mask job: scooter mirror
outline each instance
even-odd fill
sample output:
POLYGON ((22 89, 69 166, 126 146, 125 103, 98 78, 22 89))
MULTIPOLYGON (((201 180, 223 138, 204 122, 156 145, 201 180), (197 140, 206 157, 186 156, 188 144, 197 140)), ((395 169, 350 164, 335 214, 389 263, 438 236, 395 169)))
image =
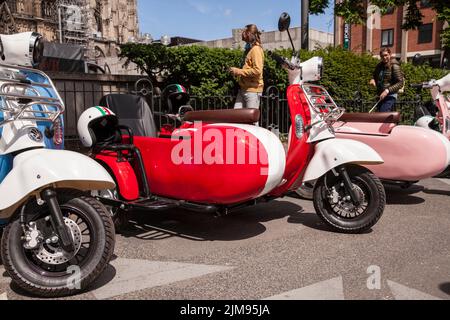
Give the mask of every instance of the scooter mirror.
POLYGON ((418 54, 415 54, 412 60, 413 65, 418 66, 422 64, 423 63, 423 59, 421 55, 422 54, 416 53, 418 54))
POLYGON ((286 31, 289 29, 291 20, 290 16, 288 13, 284 12, 285 13, 282 13, 279 19, 278 26, 279 31, 282 32, 286 31))

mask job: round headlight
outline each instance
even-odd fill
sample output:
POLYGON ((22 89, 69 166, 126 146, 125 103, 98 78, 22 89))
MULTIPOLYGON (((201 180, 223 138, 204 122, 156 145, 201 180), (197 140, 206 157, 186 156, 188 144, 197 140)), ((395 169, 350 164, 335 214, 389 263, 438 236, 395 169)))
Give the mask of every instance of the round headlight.
POLYGON ((41 34, 32 32, 30 39, 30 47, 29 45, 30 53, 30 57, 32 57, 32 59, 31 63, 33 66, 38 65, 41 61, 43 56, 44 50, 44 45, 41 34))

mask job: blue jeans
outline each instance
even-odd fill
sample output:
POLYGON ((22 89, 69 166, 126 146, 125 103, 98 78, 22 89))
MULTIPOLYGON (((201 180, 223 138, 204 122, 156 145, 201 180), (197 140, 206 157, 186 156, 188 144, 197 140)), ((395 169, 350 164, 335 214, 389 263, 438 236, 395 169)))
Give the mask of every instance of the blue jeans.
POLYGON ((380 104, 378 108, 379 110, 379 112, 392 112, 397 99, 395 97, 391 96, 387 96, 380 104))

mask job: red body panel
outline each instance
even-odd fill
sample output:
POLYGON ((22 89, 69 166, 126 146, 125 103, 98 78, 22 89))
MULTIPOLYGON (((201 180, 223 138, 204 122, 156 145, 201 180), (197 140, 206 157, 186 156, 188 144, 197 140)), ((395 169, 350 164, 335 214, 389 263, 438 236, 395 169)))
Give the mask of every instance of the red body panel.
POLYGON ((96 155, 95 159, 100 162, 104 163, 112 172, 118 186, 118 190, 122 198, 128 201, 132 201, 139 198, 139 185, 134 169, 128 161, 122 161, 118 162, 117 158, 117 154, 114 152, 103 152, 103 153, 96 155))
MULTIPOLYGON (((247 132, 247 139, 235 138, 230 150, 230 139, 225 139, 212 143, 211 139, 197 135, 201 131, 195 131, 194 124, 192 127, 181 131, 182 135, 188 138, 179 140, 160 138, 134 137, 134 143, 141 152, 143 157, 151 192, 156 195, 199 203, 222 204, 235 204, 256 198, 264 190, 268 175, 264 173, 268 166, 267 161, 267 152, 258 141, 258 139, 247 132), (238 161, 238 153, 245 149, 245 161, 238 161), (257 149, 258 158, 252 159, 249 154, 257 149), (185 154, 182 150, 191 150, 190 154, 185 154)), ((222 125, 213 129, 225 137, 231 133, 239 135, 238 129, 230 125, 222 125)), ((203 130, 207 131, 207 125, 202 125, 203 130)))
POLYGON ((277 196, 281 196, 285 194, 290 190, 295 190, 301 185, 303 176, 306 170, 306 168, 314 152, 314 146, 308 143, 307 142, 309 137, 308 132, 304 132, 303 136, 299 139, 295 132, 296 115, 301 115, 303 122, 303 127, 305 127, 311 123, 311 115, 308 102, 300 85, 290 85, 287 90, 287 96, 291 117, 291 122, 293 125, 287 159, 286 169, 285 171, 284 178, 287 182, 278 188, 272 191, 270 195, 277 196))

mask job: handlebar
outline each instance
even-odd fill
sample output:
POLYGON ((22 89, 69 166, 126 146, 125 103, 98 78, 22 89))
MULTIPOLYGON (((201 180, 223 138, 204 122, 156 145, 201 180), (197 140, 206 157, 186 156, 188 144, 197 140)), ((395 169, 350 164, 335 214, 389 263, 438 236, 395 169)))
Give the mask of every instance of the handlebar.
POLYGON ((286 58, 276 54, 271 51, 269 51, 268 54, 271 58, 281 65, 283 65, 287 66, 290 70, 294 70, 298 68, 297 66, 293 64, 286 58))
POLYGON ((431 81, 422 83, 410 84, 410 87, 416 89, 430 89, 434 87, 436 85, 434 80, 431 81))

